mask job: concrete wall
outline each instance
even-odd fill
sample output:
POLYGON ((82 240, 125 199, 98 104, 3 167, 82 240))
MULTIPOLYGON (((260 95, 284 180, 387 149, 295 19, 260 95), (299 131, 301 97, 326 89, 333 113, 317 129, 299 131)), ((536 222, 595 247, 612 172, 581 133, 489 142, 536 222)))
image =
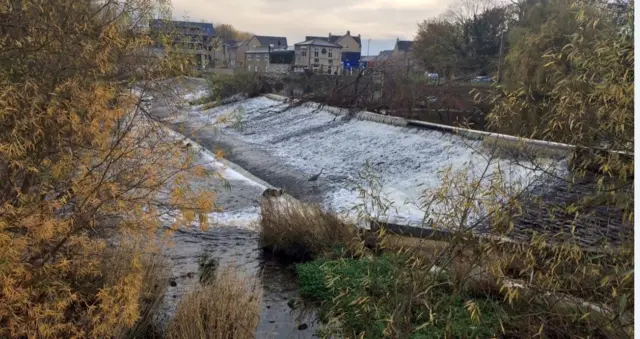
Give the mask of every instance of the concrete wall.
POLYGON ((292 65, 288 64, 269 64, 266 71, 270 74, 281 74, 283 75, 288 73, 291 71, 292 65))

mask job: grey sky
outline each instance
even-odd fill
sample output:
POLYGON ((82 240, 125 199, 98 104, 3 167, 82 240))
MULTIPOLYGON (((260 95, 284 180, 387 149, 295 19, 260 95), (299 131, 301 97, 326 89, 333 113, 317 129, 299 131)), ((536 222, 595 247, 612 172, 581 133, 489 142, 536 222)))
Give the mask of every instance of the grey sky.
POLYGON ((319 1, 283 0, 173 0, 173 18, 217 23, 229 23, 238 29, 264 35, 286 36, 290 44, 302 41, 306 35, 322 36, 331 34, 342 34, 350 29, 352 35, 360 34, 363 41, 362 52, 366 56, 368 39, 372 39, 369 54, 377 54, 380 50, 392 49, 396 39, 413 39, 417 30, 417 23, 425 19, 434 17, 443 12, 453 0, 360 0, 350 1, 328 0, 319 1))

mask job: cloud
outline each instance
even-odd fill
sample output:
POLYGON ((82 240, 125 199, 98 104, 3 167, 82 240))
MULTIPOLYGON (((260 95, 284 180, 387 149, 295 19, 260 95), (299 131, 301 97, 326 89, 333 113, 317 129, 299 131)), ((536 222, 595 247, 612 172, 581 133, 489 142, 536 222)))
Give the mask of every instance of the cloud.
MULTIPOLYGON (((398 37, 402 39, 413 39, 417 30, 417 23, 442 13, 453 0, 358 0, 349 2, 334 0, 312 1, 288 0, 172 0, 174 18, 221 23, 228 23, 241 30, 264 35, 286 36, 290 44, 301 41, 308 35, 318 35, 339 34, 350 30, 352 35, 361 34, 364 41, 369 39, 391 41, 398 37)), ((374 54, 374 43, 372 42, 371 54, 374 54)), ((393 45, 382 48, 392 49, 393 45)))

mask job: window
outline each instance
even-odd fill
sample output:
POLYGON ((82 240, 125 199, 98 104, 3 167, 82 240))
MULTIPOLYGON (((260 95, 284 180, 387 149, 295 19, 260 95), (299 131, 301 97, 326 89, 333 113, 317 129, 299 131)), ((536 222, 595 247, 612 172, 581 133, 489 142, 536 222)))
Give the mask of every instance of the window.
POLYGON ((314 57, 318 58, 319 56, 319 52, 318 48, 314 48, 314 57))
POLYGON ((328 57, 331 58, 333 57, 332 49, 328 49, 328 57))
POLYGON ((252 54, 248 54, 247 58, 248 60, 252 60, 252 54))
POLYGON ((307 53, 306 49, 305 49, 301 51, 301 56, 306 57, 307 53))
POLYGON ((261 60, 261 55, 259 54, 256 55, 256 60, 259 61, 261 60))
POLYGON ((251 66, 249 65, 250 66, 246 66, 248 67, 248 71, 251 71, 251 66))

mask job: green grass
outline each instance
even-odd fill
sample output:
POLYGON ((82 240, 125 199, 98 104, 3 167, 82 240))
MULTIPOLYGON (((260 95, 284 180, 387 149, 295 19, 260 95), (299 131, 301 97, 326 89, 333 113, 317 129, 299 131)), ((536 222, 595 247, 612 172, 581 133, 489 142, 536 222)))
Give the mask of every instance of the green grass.
POLYGON ((411 266, 411 260, 394 254, 386 254, 379 257, 357 259, 317 260, 298 265, 297 270, 302 298, 314 301, 319 304, 319 316, 325 322, 335 318, 341 325, 341 334, 350 337, 362 334, 367 338, 383 338, 390 319, 394 319, 395 331, 394 337, 401 336, 407 338, 421 339, 450 337, 457 338, 489 338, 499 332, 499 315, 501 310, 497 302, 490 299, 475 299, 462 295, 454 295, 443 279, 433 279, 431 283, 422 285, 417 281, 429 275, 412 274, 412 270, 420 270, 411 266), (480 317, 474 322, 465 305, 466 301, 474 301, 480 311, 480 317), (428 290, 420 287, 433 286, 428 290))

